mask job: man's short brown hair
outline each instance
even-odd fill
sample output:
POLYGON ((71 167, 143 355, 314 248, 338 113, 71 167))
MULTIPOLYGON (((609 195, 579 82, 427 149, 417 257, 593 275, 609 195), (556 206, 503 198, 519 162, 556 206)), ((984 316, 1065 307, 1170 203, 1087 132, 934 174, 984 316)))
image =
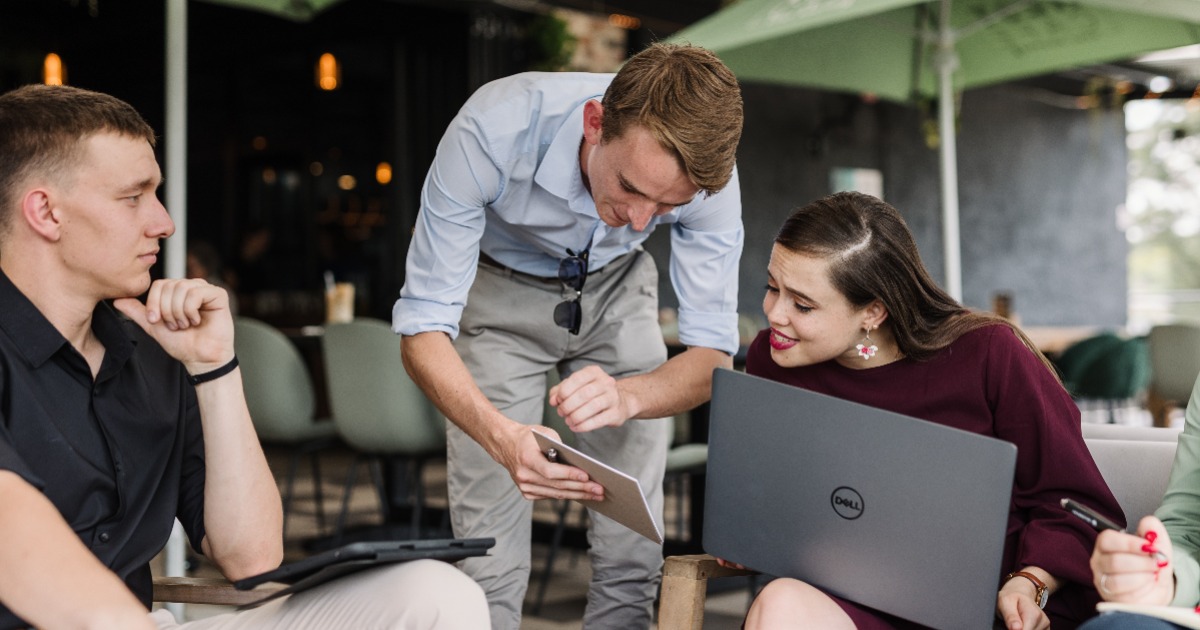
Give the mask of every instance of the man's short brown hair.
POLYGON ((98 133, 109 132, 147 140, 153 147, 155 140, 153 129, 132 106, 110 95, 67 86, 28 85, 0 95, 0 235, 6 234, 10 228, 20 182, 35 174, 62 176, 81 157, 83 140, 98 133))
POLYGON ((616 76, 603 97, 602 141, 607 142, 620 137, 629 125, 643 125, 669 151, 676 155, 689 179, 706 194, 714 194, 724 187, 731 178, 743 123, 743 110, 740 88, 734 75, 712 52, 696 46, 656 43, 629 59, 616 76))

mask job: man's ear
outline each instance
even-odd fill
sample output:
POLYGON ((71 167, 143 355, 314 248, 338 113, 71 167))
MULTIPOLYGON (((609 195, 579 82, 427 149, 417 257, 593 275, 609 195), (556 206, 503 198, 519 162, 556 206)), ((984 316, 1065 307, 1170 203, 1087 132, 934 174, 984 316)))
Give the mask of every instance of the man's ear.
POLYGON ((21 217, 32 230, 47 240, 56 241, 60 238, 62 225, 59 213, 55 208, 49 195, 44 189, 34 189, 27 192, 21 199, 21 217))
POLYGON ((590 100, 585 103, 583 114, 583 120, 584 138, 589 144, 596 145, 600 144, 602 137, 602 129, 603 107, 599 101, 594 100, 590 100))

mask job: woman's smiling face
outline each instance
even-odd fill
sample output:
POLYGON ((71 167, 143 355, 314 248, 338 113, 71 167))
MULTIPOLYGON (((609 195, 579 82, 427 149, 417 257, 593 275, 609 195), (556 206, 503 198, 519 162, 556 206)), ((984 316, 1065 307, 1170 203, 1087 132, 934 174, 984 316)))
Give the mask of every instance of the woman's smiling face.
POLYGON ((776 244, 772 249, 768 271, 768 284, 762 307, 771 328, 770 341, 772 359, 781 367, 796 367, 815 364, 833 359, 848 367, 867 367, 855 347, 864 338, 864 324, 871 318, 866 309, 857 309, 831 284, 827 260, 790 251, 776 244))

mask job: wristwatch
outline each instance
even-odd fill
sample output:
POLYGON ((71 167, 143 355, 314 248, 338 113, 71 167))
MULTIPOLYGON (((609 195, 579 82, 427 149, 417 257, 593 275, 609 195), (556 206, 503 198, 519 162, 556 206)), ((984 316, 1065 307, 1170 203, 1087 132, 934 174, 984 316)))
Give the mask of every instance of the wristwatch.
POLYGON ((1016 571, 1006 575, 1003 581, 1005 583, 1015 577, 1023 577, 1029 580, 1035 586, 1035 600, 1040 608, 1044 609, 1048 600, 1049 593, 1047 585, 1034 574, 1024 571, 1016 571))

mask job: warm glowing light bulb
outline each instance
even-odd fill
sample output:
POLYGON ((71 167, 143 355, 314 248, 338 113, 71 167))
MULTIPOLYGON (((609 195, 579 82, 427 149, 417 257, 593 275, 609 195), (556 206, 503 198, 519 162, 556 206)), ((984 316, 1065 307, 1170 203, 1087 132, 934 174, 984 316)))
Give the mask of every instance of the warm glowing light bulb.
POLYGON ((340 81, 340 67, 334 55, 330 53, 325 53, 320 56, 317 67, 317 84, 322 90, 331 91, 337 89, 340 81))
POLYGON ((392 168, 390 164, 386 162, 380 162, 376 168, 376 178, 378 183, 382 185, 388 184, 392 179, 392 168))
POLYGON ((641 24, 641 20, 636 17, 623 14, 614 13, 609 15, 609 21, 610 25, 627 30, 635 30, 639 28, 641 24))
POLYGON ((56 53, 50 53, 45 56, 43 67, 43 76, 45 85, 64 85, 65 71, 61 58, 56 53))

